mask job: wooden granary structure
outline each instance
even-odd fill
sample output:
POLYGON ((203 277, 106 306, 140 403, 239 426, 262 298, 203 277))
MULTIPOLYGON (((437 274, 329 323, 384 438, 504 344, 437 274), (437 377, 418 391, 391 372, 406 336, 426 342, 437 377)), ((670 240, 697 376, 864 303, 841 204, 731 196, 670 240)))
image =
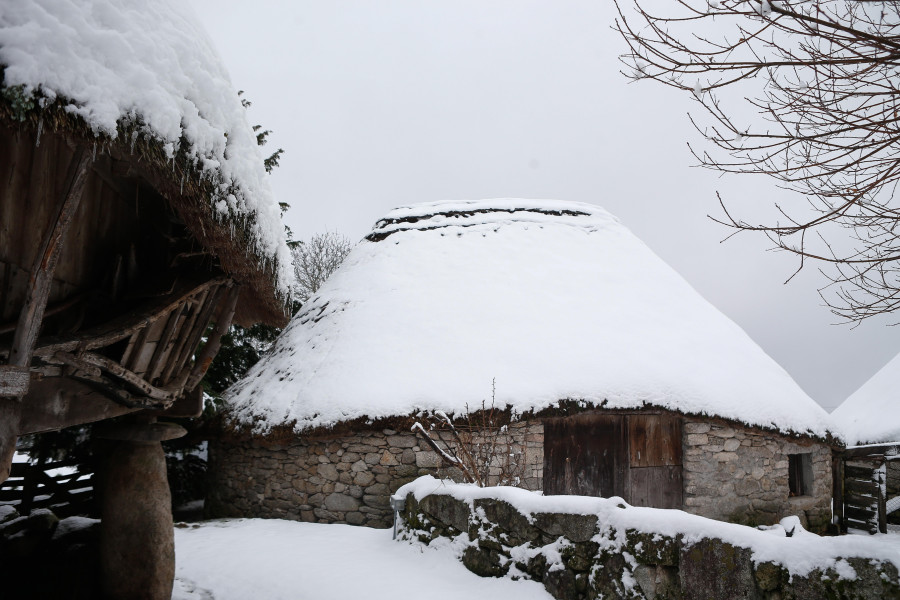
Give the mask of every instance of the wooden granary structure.
POLYGON ((67 22, 38 0, 18 5, 15 15, 0 15, 0 289, 0 480, 8 476, 17 436, 121 417, 101 434, 115 441, 104 476, 101 536, 102 591, 110 598, 169 598, 175 567, 171 509, 161 442, 184 433, 180 427, 157 420, 165 416, 197 416, 202 408, 201 380, 232 322, 285 324, 289 257, 277 206, 266 183, 263 162, 240 100, 202 31, 177 3, 88 3, 78 6, 79 20, 67 22), (147 89, 134 85, 131 68, 157 78, 147 89), (118 56, 103 44, 116 37, 118 56), (145 51, 155 43, 159 55, 145 51))

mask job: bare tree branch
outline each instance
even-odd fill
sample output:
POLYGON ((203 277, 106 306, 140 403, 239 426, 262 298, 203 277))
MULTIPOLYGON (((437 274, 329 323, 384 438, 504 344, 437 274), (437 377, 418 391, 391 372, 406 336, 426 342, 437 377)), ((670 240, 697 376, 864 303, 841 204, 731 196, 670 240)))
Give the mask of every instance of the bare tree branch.
POLYGON ((776 248, 799 255, 801 270, 808 258, 831 265, 827 275, 834 293, 823 296, 835 313, 854 321, 897 310, 900 291, 900 210, 893 203, 900 172, 900 1, 856 0, 682 0, 666 3, 635 0, 625 9, 626 0, 615 0, 618 13, 615 27, 628 45, 628 51, 620 57, 631 80, 649 79, 690 93, 710 122, 706 127, 692 116, 693 125, 713 148, 713 152, 691 150, 701 166, 727 173, 752 173, 773 176, 783 188, 805 195, 809 204, 788 210, 776 207, 786 222, 750 223, 733 216, 721 203, 724 215, 713 219, 738 231, 758 231, 768 236, 776 248), (752 124, 741 122, 740 104, 751 107, 757 116, 752 124), (725 88, 748 95, 735 102, 725 88))

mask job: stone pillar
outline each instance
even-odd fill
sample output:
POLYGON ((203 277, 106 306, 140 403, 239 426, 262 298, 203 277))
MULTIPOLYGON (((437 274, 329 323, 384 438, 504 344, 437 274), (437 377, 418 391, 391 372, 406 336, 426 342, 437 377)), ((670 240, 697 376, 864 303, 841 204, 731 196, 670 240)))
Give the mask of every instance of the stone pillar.
POLYGON ((174 535, 170 493, 166 472, 165 456, 160 441, 182 436, 185 430, 176 425, 146 421, 116 426, 100 433, 101 437, 116 440, 106 465, 103 480, 100 537, 101 586, 104 597, 113 600, 170 600, 172 591, 175 568, 174 535))

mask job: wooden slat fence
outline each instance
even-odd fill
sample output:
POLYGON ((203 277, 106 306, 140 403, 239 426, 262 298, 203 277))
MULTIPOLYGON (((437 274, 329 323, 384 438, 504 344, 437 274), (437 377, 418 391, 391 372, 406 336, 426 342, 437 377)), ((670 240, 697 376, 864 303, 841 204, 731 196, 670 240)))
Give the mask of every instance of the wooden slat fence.
POLYGON ((887 533, 888 526, 887 521, 889 496, 887 472, 888 462, 900 458, 900 446, 896 445, 850 447, 835 458, 835 488, 834 505, 841 532, 846 532, 851 529, 866 531, 870 533, 887 533))
POLYGON ((94 513, 94 474, 79 472, 76 464, 64 461, 45 464, 41 466, 24 463, 13 463, 10 478, 0 484, 0 504, 13 505, 20 514, 29 514, 32 510, 44 508, 50 509, 60 518, 76 515, 86 515, 94 513))

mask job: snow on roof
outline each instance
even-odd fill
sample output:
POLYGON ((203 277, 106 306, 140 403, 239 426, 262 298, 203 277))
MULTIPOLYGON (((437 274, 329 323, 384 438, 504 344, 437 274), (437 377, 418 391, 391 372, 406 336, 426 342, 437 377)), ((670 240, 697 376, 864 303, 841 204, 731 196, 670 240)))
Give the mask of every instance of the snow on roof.
POLYGON ((297 431, 361 417, 375 418, 407 415, 421 409, 459 413, 491 401, 492 381, 496 381, 496 406, 509 405, 519 412, 548 408, 564 398, 614 408, 635 408, 650 405, 686 413, 713 415, 778 430, 826 437, 830 422, 827 414, 736 325, 707 302, 614 217, 596 206, 569 202, 501 199, 480 201, 431 203, 398 208, 382 219, 286 328, 271 353, 228 393, 235 421, 258 431, 292 422, 297 431))
POLYGON ((122 122, 138 122, 142 133, 159 140, 170 159, 182 149, 203 175, 219 185, 211 209, 230 219, 250 219, 252 243, 260 256, 277 262, 276 289, 286 297, 293 280, 291 261, 278 206, 271 192, 254 131, 247 122, 245 111, 222 62, 187 1, 165 0, 20 0, 0 11, 0 64, 3 68, 3 93, 18 86, 42 107, 61 101, 67 113, 82 117, 95 134, 115 139, 122 122))
POLYGON ((833 421, 840 426, 849 444, 883 443, 900 441, 900 416, 897 411, 900 406, 900 355, 897 355, 832 412, 833 421))

